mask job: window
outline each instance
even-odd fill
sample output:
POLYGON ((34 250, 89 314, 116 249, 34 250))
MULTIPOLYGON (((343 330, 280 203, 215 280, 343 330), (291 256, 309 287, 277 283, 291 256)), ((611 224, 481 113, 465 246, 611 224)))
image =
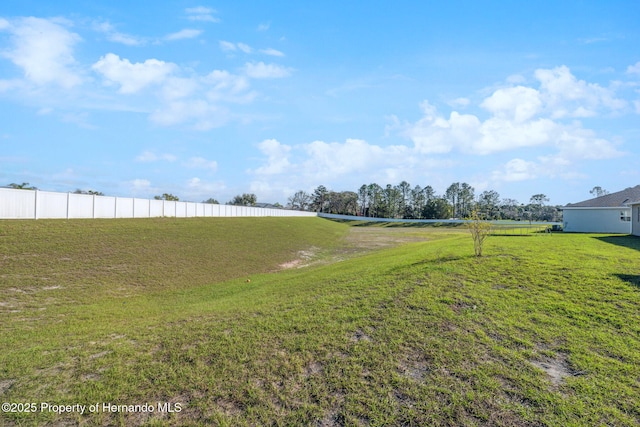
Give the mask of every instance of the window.
POLYGON ((627 222, 631 221, 631 214, 625 211, 620 211, 620 220, 623 221, 627 222))

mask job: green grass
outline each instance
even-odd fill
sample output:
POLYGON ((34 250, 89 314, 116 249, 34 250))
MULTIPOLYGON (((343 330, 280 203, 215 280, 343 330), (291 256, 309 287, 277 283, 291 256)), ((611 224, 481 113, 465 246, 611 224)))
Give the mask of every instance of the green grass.
POLYGON ((640 239, 624 236, 570 234, 493 236, 487 240, 483 258, 474 258, 471 238, 464 229, 440 227, 355 227, 319 219, 224 219, 1 222, 0 227, 0 322, 0 395, 5 402, 104 403, 127 405, 163 402, 180 403, 180 413, 101 413, 86 415, 0 414, 0 425, 40 425, 65 421, 87 425, 480 425, 530 426, 638 425, 640 414, 640 239), (282 270, 282 264, 302 257, 307 267, 282 270))

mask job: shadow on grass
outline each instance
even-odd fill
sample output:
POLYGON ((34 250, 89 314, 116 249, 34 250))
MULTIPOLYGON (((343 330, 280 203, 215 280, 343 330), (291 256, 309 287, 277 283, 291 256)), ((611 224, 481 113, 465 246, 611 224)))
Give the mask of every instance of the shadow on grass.
POLYGON ((394 228, 435 228, 440 227, 455 228, 465 225, 462 223, 458 223, 440 222, 436 221, 432 222, 419 222, 415 221, 411 222, 395 221, 378 221, 356 220, 333 218, 324 218, 326 219, 335 222, 346 224, 355 227, 371 227, 394 228))
POLYGON ((431 266, 436 265, 443 263, 463 260, 472 259, 478 259, 472 254, 466 256, 462 256, 450 254, 436 254, 435 258, 420 260, 409 265, 412 267, 427 265, 431 266))
POLYGON ((628 235, 621 235, 619 236, 608 236, 594 237, 594 238, 603 242, 616 245, 621 246, 640 251, 640 238, 636 236, 628 235))
POLYGON ((619 274, 615 274, 615 276, 628 283, 640 289, 640 275, 619 274))

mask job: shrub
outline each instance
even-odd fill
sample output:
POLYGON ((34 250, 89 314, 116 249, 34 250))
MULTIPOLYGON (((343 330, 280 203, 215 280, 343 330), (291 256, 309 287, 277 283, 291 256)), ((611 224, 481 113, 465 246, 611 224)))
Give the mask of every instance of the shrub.
POLYGON ((485 239, 491 234, 492 230, 492 225, 490 222, 483 220, 480 216, 477 211, 474 210, 471 214, 466 225, 471 234, 472 238, 473 238, 475 255, 478 257, 482 257, 483 246, 485 239))

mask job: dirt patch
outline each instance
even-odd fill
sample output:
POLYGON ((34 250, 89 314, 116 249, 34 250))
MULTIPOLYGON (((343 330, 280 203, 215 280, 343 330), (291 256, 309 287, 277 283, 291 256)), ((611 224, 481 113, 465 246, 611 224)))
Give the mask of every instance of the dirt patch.
POLYGON ((298 251, 297 258, 293 260, 279 265, 279 269, 284 269, 301 268, 310 265, 310 261, 313 259, 317 252, 317 248, 310 248, 310 249, 298 251))
POLYGON ((408 361, 400 362, 398 369, 399 373, 403 376, 418 382, 424 381, 426 375, 429 371, 429 365, 424 361, 408 361))
POLYGON ((350 228, 346 242, 356 248, 362 250, 373 250, 396 246, 405 243, 424 241, 428 239, 426 233, 406 228, 360 227, 355 226, 350 228))
POLYGON ((107 354, 112 353, 109 351, 103 351, 89 356, 90 359, 95 359, 100 358, 107 355, 107 354))
POLYGON ((9 379, 11 380, 4 380, 0 381, 0 395, 2 395, 10 389, 12 387, 11 386, 17 381, 9 379))
POLYGON ((323 371, 323 366, 321 363, 317 362, 313 362, 310 364, 305 368, 304 375, 306 377, 319 374, 323 371))
POLYGON ((539 360, 535 360, 529 361, 535 366, 543 370, 547 375, 553 387, 556 388, 565 383, 565 378, 575 376, 584 375, 584 372, 574 370, 569 363, 565 354, 561 353, 557 353, 555 357, 545 357, 539 360))
POLYGON ((363 341, 368 342, 372 341, 372 338, 363 331, 361 329, 357 329, 351 338, 351 341, 358 342, 363 341))

